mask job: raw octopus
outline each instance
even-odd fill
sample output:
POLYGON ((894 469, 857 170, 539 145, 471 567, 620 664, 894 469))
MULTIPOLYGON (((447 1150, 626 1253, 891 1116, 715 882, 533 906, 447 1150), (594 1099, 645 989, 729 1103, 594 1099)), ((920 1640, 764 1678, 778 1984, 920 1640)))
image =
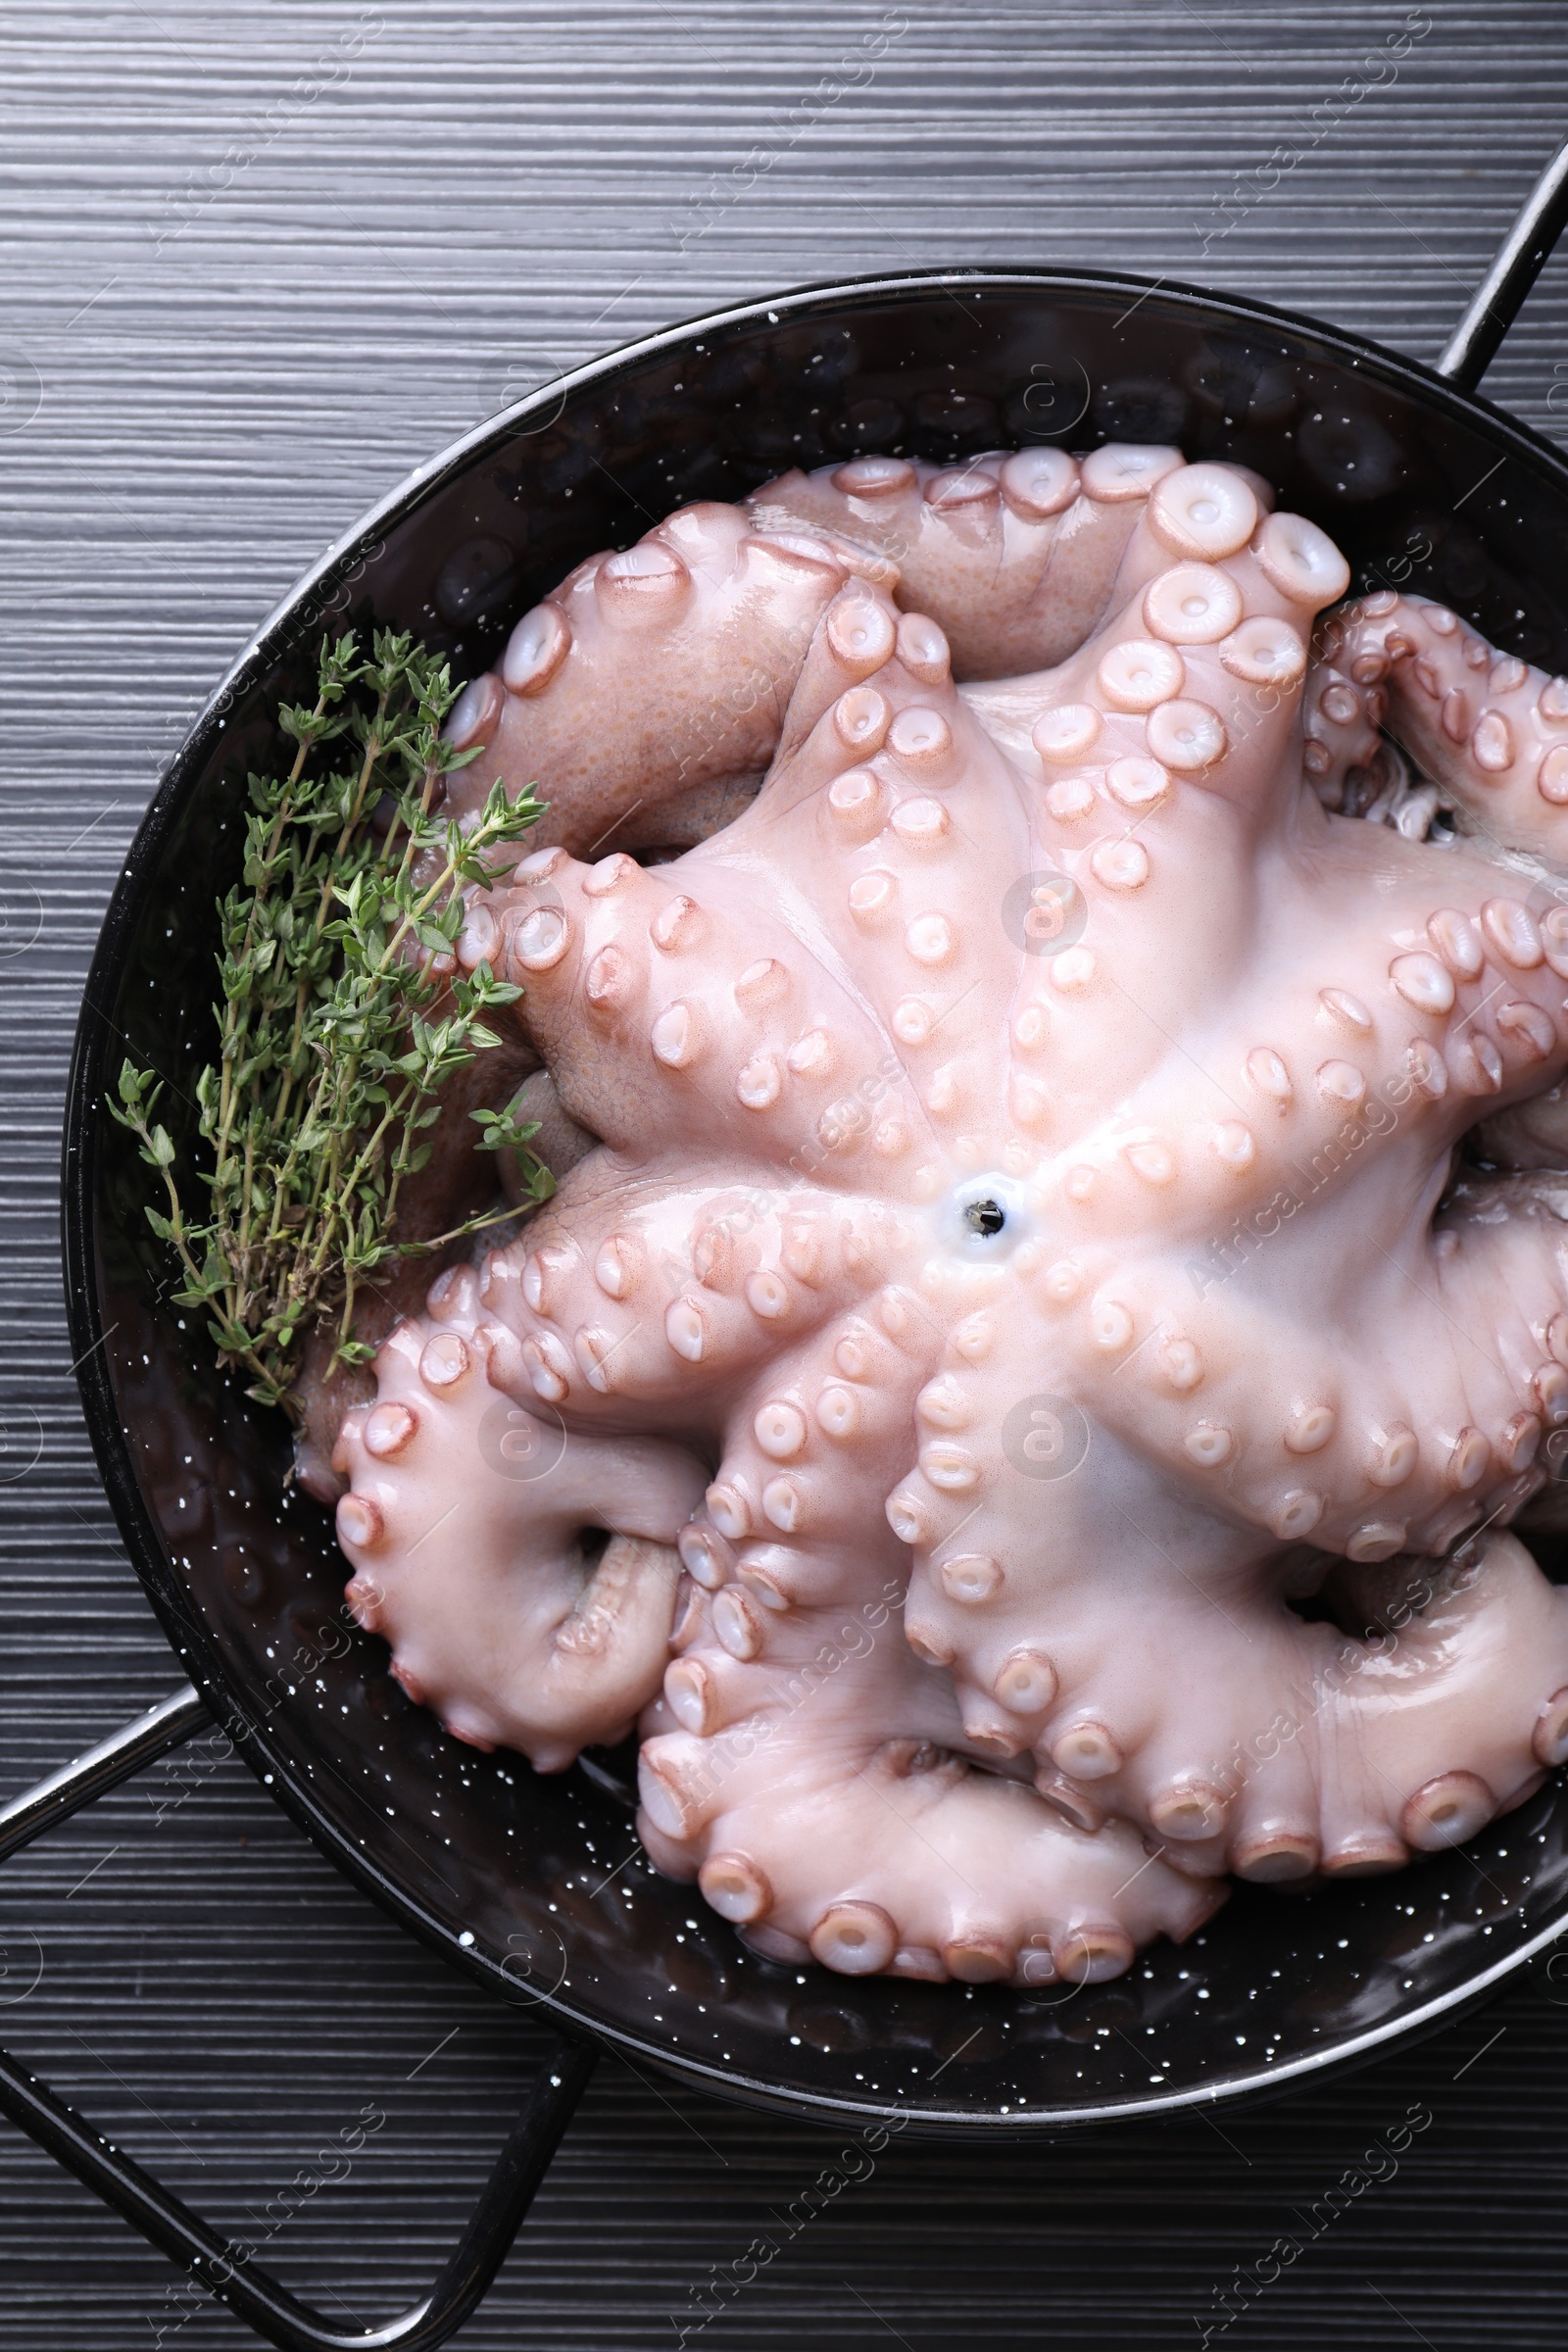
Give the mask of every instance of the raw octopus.
POLYGON ((540 848, 467 904, 459 956, 520 983, 533 1106, 556 1120, 560 1192, 516 1242, 446 1272, 376 1358, 376 1401, 344 1420, 335 1456, 351 1601, 394 1648, 394 1672, 459 1738, 563 1770, 584 1745, 641 1734, 639 1836, 765 1955, 852 1972, 1026 1984, 1115 1976, 1154 1935, 1190 1936, 1241 1877, 1285 1883, 1379 1872, 1472 1836, 1568 1754, 1568 1604, 1507 1526, 1556 1509, 1548 1434, 1568 1423, 1568 914, 1552 877, 1568 863, 1568 686, 1494 651, 1441 605, 1386 592, 1341 609, 1349 571, 1331 540, 1242 468, 1114 444, 1080 459, 1043 447, 944 468, 875 456, 672 514, 633 547, 586 562, 515 627, 499 670, 466 689, 450 731, 478 756, 451 781, 460 812, 499 778, 550 801, 540 848))

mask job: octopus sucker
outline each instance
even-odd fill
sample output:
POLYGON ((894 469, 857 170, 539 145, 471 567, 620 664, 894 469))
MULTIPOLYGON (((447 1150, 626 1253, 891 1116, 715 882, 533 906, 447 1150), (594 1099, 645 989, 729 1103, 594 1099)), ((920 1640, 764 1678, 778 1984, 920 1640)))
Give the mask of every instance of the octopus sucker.
POLYGON ((1192 1935, 1239 1878, 1284 1885, 1390 1871, 1474 1836, 1568 1758, 1568 1606, 1511 1529, 1568 1524, 1548 1442, 1568 1413, 1568 684, 1489 646, 1443 607, 1388 592, 1350 603, 1340 550, 1245 469, 1136 445, 986 454, 954 466, 870 455, 671 514, 633 546, 589 560, 516 625, 496 672, 465 690, 450 732, 478 755, 448 787, 460 814, 497 782, 551 804, 541 848, 466 898, 457 955, 519 985, 507 1042, 560 1187, 519 1237, 447 1272, 391 1333, 335 1439, 350 1607, 390 1644, 398 1679, 466 1742, 518 1748, 544 1771, 637 1728, 646 1847, 765 1956, 833 1971, 1015 1986, 1114 1977, 1152 1936, 1192 1935))

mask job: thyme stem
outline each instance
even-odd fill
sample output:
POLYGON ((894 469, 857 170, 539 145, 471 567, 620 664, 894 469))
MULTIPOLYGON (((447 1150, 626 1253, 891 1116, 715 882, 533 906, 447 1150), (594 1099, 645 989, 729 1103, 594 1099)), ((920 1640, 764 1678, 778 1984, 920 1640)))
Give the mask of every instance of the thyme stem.
MULTIPOLYGON (((194 1217, 174 1170, 181 1153, 154 1114, 162 1083, 126 1059, 112 1114, 136 1136, 142 1159, 160 1172, 167 1210, 146 1206, 152 1229, 176 1251, 184 1281, 177 1302, 204 1309, 220 1360, 251 1375, 251 1396, 288 1407, 300 1368, 300 1336, 320 1320, 336 1323, 335 1362, 363 1362, 371 1350, 353 1336, 355 1300, 366 1277, 393 1256, 441 1248, 513 1212, 487 1210, 432 1241, 399 1233, 400 1186, 427 1162, 444 1087, 498 1040, 482 1016, 521 995, 481 963, 473 974, 453 976, 464 885, 494 879, 488 854, 524 834, 543 810, 529 790, 511 803, 497 785, 476 819, 462 827, 433 813, 444 776, 471 755, 455 755, 439 731, 455 696, 446 665, 403 636, 380 630, 364 657, 353 634, 321 647, 315 704, 283 708, 278 724, 296 752, 281 777, 250 776, 243 881, 220 902, 219 1056, 197 1080, 198 1135, 207 1152, 188 1179, 206 1188, 206 1216, 194 1217), (324 755, 341 740, 352 754, 347 767, 332 768, 324 755), (392 820, 377 833, 376 811, 389 804, 392 820)), ((554 1180, 525 1148, 534 1131, 506 1110, 479 1110, 476 1148, 516 1151, 533 1199, 547 1198, 554 1180)))

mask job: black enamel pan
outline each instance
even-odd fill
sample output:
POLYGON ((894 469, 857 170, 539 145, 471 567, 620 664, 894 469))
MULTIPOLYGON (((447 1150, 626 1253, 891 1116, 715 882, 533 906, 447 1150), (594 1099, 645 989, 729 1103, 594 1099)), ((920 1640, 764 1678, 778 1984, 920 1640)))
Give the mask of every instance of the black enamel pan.
POLYGON ((204 1336, 168 1302, 168 1270, 140 1213, 145 1172, 102 1104, 124 1053, 163 1073, 172 1126, 205 1057, 215 900, 235 874, 245 769, 264 763, 276 702, 299 695, 325 626, 394 624, 447 651, 460 677, 489 665, 515 618, 589 552, 628 541, 686 500, 738 497, 781 469, 889 448, 947 463, 997 445, 1145 440, 1251 466, 1337 538, 1363 587, 1396 584, 1441 597, 1497 645, 1555 670, 1568 667, 1568 461, 1473 390, 1568 209, 1568 149, 1542 184, 1438 370, 1264 305, 1093 272, 978 270, 856 281, 737 308, 637 343, 551 384, 461 441, 384 501, 303 580, 245 650, 166 774, 114 894, 87 987, 71 1085, 65 1156, 65 1239, 73 1342, 88 1427, 124 1542, 192 1687, 0 1817, 2 1855, 215 1716, 282 1805, 329 1856, 414 1933, 506 1999, 548 2013, 563 2037, 466 2236, 427 2302, 383 2329, 345 2333, 306 2311, 9 2060, 0 2063, 0 2105, 279 2346, 435 2345, 470 2311, 504 2253, 601 2046, 616 2047, 702 2089, 825 2122, 995 2135, 1264 2095, 1381 2051, 1481 1997, 1568 1927, 1568 1796, 1557 1781, 1463 1851, 1291 1899, 1246 1887, 1190 1946, 1156 1946, 1117 1984, 1045 1993, 831 1977, 756 1958, 687 1891, 633 1858, 634 1831, 612 1760, 552 1779, 458 1745, 389 1679, 386 1646, 343 1622, 343 1566, 326 1513, 285 1481, 286 1429, 215 1374, 204 1336))

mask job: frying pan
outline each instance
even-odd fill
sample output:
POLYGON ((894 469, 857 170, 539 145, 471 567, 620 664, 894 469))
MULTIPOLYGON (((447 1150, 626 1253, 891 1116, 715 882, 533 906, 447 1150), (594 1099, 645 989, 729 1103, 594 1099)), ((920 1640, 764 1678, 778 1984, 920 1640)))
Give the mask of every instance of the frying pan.
POLYGON ((477 2304, 527 2207, 602 2046, 617 2048, 701 2089, 830 2124, 992 2136, 1264 2096, 1385 2050, 1482 1997, 1568 1928, 1568 1795, 1557 1781, 1465 1850, 1290 1899, 1245 1887, 1191 1945, 1153 1948, 1115 1985, 1015 1990, 832 1977, 762 1960, 637 1852, 620 1757, 598 1757, 556 1779, 457 1744, 390 1680, 387 1649, 345 1618, 342 1563, 326 1512, 286 1481, 287 1431, 215 1371, 200 1324, 169 1302, 170 1270, 141 1214, 146 1172, 103 1104, 123 1054, 161 1072, 175 1143, 190 1143, 215 941, 214 901, 236 874, 246 769, 267 764, 276 703, 302 696, 326 628, 408 628, 447 654, 459 678, 491 664, 514 619, 579 560, 695 498, 736 499, 780 470, 888 448, 949 464, 996 445, 1149 440, 1253 466, 1344 547, 1360 587, 1406 586, 1445 600, 1497 645, 1552 669, 1568 668, 1568 461, 1473 390, 1568 214, 1568 147, 1542 179, 1437 370, 1273 307, 1101 272, 971 269, 817 286, 716 314, 627 347, 540 390, 453 446, 369 514, 292 592, 238 660, 161 782, 105 918, 78 1027, 65 1133, 64 1238, 73 1347, 97 1460, 130 1556, 190 1681, 170 1700, 0 1814, 0 1858, 214 1719, 297 1823, 396 1919, 505 1999, 542 2009, 560 2035, 465 2237, 428 2298, 380 2329, 344 2331, 304 2307, 2 2052, 0 2107, 284 2352, 440 2344, 477 2304))

